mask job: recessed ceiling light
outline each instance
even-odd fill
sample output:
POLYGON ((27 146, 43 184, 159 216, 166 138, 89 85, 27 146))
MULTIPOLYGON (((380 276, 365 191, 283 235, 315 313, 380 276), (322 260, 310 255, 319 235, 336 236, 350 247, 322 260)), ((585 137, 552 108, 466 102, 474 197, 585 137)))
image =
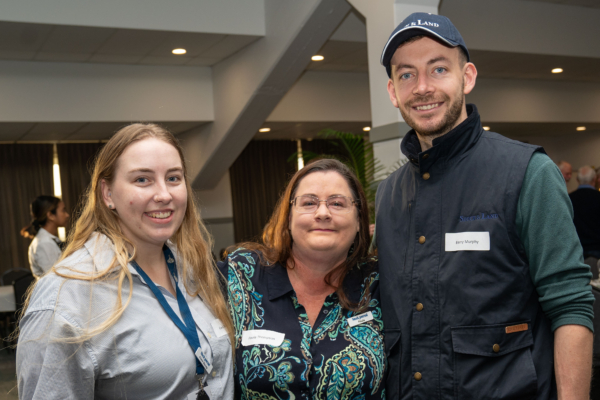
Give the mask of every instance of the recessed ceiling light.
POLYGON ((488 126, 483 126, 483 128, 485 131, 489 131, 490 129, 490 127, 488 126))
POLYGON ((555 68, 551 70, 551 72, 556 74, 564 72, 563 71, 563 69, 561 68, 555 68))
POLYGON ((172 53, 176 55, 182 55, 187 53, 186 49, 181 48, 177 48, 172 50, 172 53))
POLYGON ((364 131, 368 132, 369 131, 371 130, 371 127, 367 126, 368 127, 364 127, 363 130, 364 131))
POLYGON ((320 55, 315 55, 311 57, 311 60, 314 61, 320 61, 324 60, 324 56, 320 55))
POLYGON ((580 126, 575 129, 578 131, 585 131, 586 129, 586 127, 584 126, 580 126))
POLYGON ((259 132, 270 132, 271 129, 269 128, 263 128, 259 129, 259 132))

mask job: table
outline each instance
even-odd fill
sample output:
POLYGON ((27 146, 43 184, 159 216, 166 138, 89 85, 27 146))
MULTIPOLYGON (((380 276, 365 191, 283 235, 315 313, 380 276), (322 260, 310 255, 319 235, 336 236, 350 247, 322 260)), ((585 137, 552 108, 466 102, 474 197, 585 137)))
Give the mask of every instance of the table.
POLYGON ((0 286, 0 312, 12 312, 16 311, 15 297, 13 285, 9 285, 7 286, 0 286))

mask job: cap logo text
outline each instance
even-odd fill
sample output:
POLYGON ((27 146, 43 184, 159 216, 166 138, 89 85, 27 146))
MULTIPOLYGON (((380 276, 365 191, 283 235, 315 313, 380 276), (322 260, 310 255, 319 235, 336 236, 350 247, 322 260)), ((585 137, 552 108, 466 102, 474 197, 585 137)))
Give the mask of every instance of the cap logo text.
POLYGON ((414 26, 424 26, 439 27, 439 24, 437 23, 426 21, 417 20, 417 22, 411 22, 411 23, 406 25, 405 27, 414 26))

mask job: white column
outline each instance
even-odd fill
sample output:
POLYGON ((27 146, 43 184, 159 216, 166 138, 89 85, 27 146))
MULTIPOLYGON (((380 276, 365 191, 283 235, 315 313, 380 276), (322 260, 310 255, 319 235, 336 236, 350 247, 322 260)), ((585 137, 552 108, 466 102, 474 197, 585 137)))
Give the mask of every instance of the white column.
POLYGON ((235 244, 234 234, 232 198, 229 173, 227 172, 213 190, 194 191, 199 203, 201 216, 214 241, 212 251, 219 258, 219 250, 235 244))

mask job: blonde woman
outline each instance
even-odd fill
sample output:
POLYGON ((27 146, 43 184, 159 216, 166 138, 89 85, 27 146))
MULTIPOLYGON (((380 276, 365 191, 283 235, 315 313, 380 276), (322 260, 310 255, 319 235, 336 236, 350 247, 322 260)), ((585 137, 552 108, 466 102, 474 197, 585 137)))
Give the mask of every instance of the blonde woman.
POLYGON ((232 324, 222 295, 208 240, 194 201, 181 148, 174 136, 158 126, 149 124, 133 124, 122 129, 111 138, 97 157, 86 204, 61 260, 36 284, 21 322, 17 356, 18 389, 21 399, 233 399, 232 354, 232 324))

